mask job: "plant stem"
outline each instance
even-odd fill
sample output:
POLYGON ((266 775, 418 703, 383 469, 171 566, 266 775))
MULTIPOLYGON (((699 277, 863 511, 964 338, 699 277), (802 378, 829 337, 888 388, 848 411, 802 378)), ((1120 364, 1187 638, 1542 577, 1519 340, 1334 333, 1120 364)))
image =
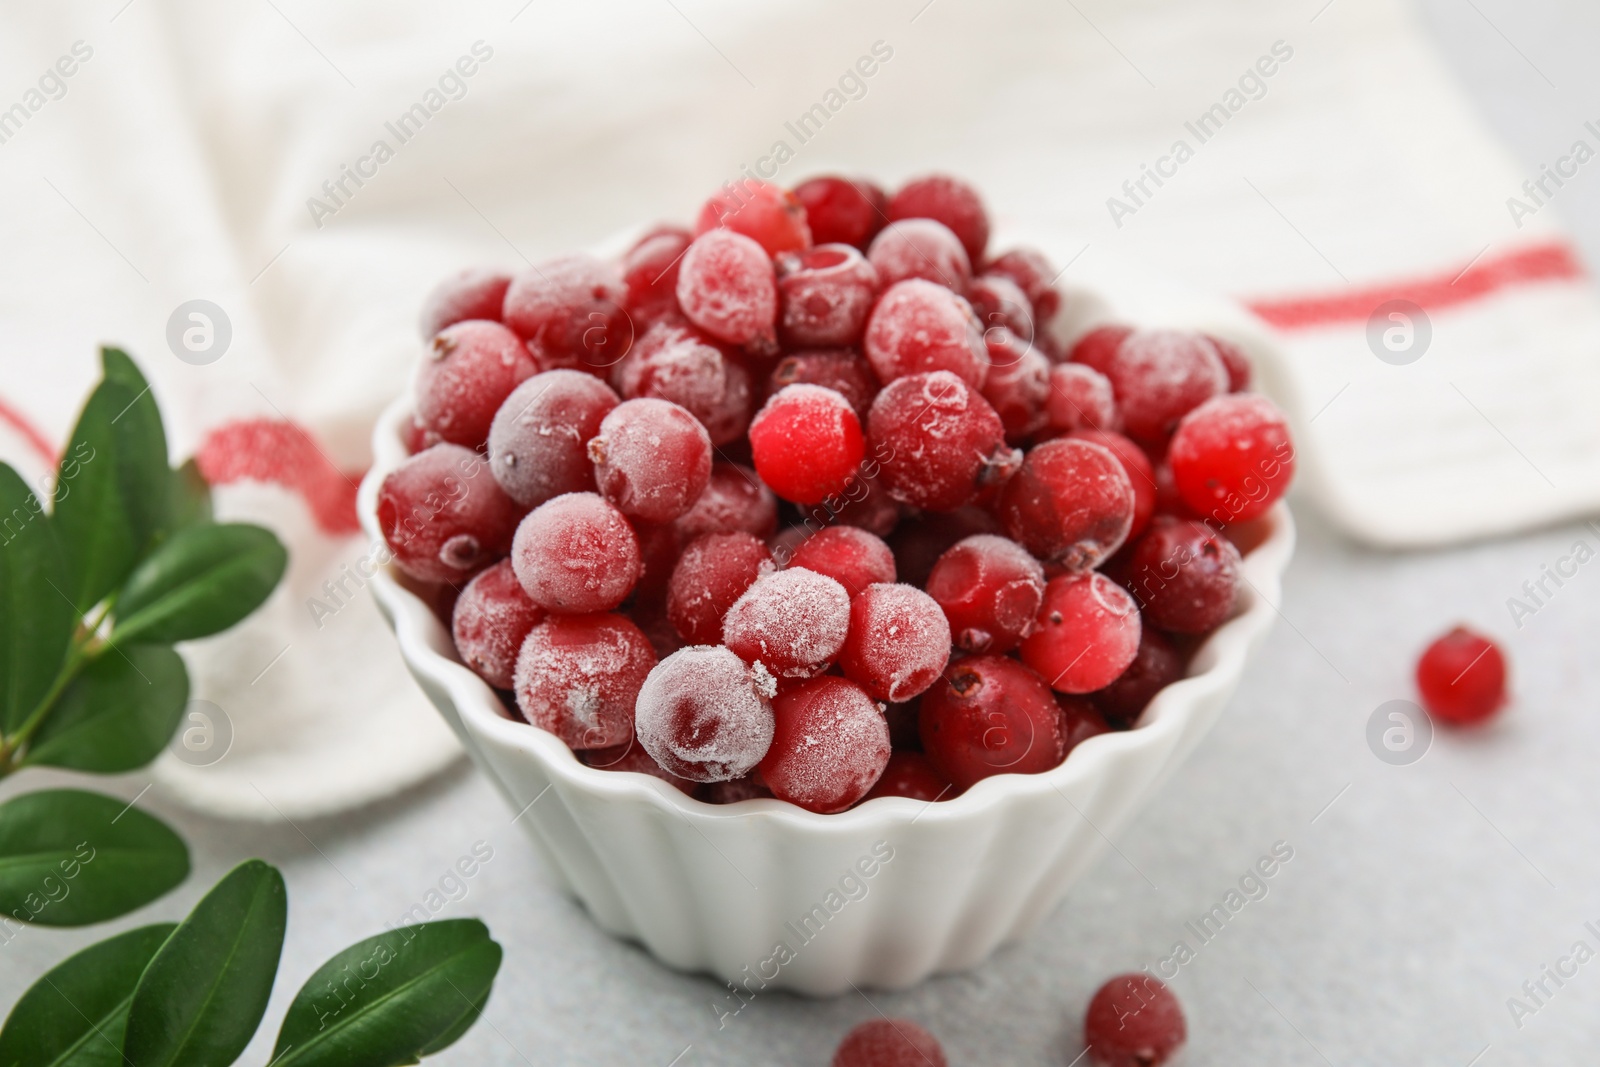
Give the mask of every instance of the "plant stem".
POLYGON ((103 653, 108 644, 102 641, 96 644, 96 633, 113 608, 114 596, 106 600, 92 619, 85 618, 72 642, 61 668, 44 696, 14 733, 0 739, 0 780, 19 769, 14 758, 39 729, 67 687, 84 667, 103 653))

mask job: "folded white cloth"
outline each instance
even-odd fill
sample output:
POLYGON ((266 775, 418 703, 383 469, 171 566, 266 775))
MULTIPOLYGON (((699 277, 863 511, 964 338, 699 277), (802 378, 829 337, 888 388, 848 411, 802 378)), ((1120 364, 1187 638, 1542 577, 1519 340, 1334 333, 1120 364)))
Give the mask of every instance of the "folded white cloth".
MULTIPOLYGON (((1354 533, 1384 543, 1430 543, 1515 528, 1593 507, 1600 495, 1596 453, 1600 309, 1552 221, 1559 188, 1547 180, 1533 212, 1520 176, 1475 120, 1397 0, 1045 3, 1040 0, 866 5, 839 0, 473 6, 380 2, 213 5, 194 0, 134 0, 118 9, 90 3, 13 6, 0 13, 0 67, 35 78, 0 85, 0 248, 1 454, 38 475, 41 445, 59 445, 92 378, 97 342, 122 342, 150 373, 180 455, 241 419, 294 424, 308 435, 259 434, 301 458, 288 480, 314 494, 246 480, 218 488, 219 511, 270 523, 293 547, 291 575, 269 606, 234 632, 189 648, 197 696, 224 708, 235 734, 228 756, 203 769, 169 758, 156 774, 177 795, 215 814, 271 818, 327 812, 402 789, 455 757, 455 744, 408 681, 372 607, 358 594, 329 617, 308 605, 368 550, 341 515, 339 478, 362 471, 372 418, 408 382, 419 299, 435 279, 466 264, 522 265, 655 218, 687 218, 713 187, 751 171, 787 184, 833 167, 894 183, 918 171, 951 170, 979 183, 1002 230, 1030 234, 1079 282, 1135 264, 1186 285, 1245 298, 1285 335, 1262 379, 1297 421, 1306 496, 1354 533), (173 310, 195 298, 220 306, 232 326, 227 352, 204 366, 179 359, 166 340, 173 310), (1391 298, 1420 304, 1432 338, 1419 359, 1402 364, 1406 323, 1381 317, 1369 346, 1368 318, 1391 298)), ((223 450, 212 469, 247 475, 267 462, 223 450)), ((1232 324, 1271 350, 1263 324, 1240 311, 1232 324)))

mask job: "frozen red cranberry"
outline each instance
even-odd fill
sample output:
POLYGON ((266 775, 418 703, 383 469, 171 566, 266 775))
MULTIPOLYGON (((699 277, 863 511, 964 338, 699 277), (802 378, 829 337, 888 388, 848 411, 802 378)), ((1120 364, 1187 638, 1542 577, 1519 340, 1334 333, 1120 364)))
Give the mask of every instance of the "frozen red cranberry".
POLYGON ((1133 660, 1124 672, 1108 686, 1091 694, 1090 698, 1110 723, 1119 728, 1130 728, 1159 691, 1184 678, 1186 666, 1184 658, 1173 643, 1152 625, 1142 627, 1138 649, 1133 660))
POLYGON ((514 684, 518 708, 530 724, 551 732, 573 749, 596 749, 625 743, 632 736, 635 699, 657 658, 648 640, 633 622, 621 614, 553 615, 532 629, 522 645, 516 662, 514 684))
POLYGON ((1217 627, 1233 613, 1239 582, 1240 553, 1224 536, 1199 521, 1164 519, 1153 524, 1132 551, 1130 574, 1131 588, 1152 625, 1171 632, 1200 634, 1217 627))
POLYGON ((1018 452, 1006 444, 1003 424, 986 400, 957 376, 944 370, 898 378, 879 393, 870 411, 868 425, 872 452, 880 467, 879 479, 891 497, 903 503, 933 511, 950 511, 969 503, 984 486, 1004 480, 1018 465, 1018 452))
POLYGON ((1111 684, 1129 665, 1137 654, 1141 629, 1141 617, 1132 596, 1103 574, 1093 573, 1055 578, 1046 584, 1045 596, 1033 630, 1020 644, 1021 660, 1044 677, 1052 688, 1065 693, 1089 693, 1111 684))
POLYGON ((787 526, 768 540, 768 546, 772 553, 775 561, 779 567, 787 566, 795 551, 814 534, 815 529, 808 525, 787 526))
POLYGON ((1128 435, 1143 442, 1162 444, 1175 429, 1183 416, 1210 398, 1226 392, 1228 380, 1227 371, 1213 345, 1201 335, 1170 330, 1134 331, 1122 341, 1105 372, 1112 384, 1128 435))
POLYGON ((675 227, 659 227, 641 238, 625 255, 622 262, 623 278, 627 294, 625 308, 636 322, 636 329, 677 311, 676 292, 679 263, 692 238, 688 231, 675 227))
POLYGON ((821 676, 781 690, 772 701, 775 729, 770 747, 759 765, 760 776, 776 797, 822 815, 842 811, 859 801, 878 780, 890 757, 889 729, 877 704, 857 685, 839 677, 821 676))
MULTIPOLYGON (((835 523, 856 527, 880 537, 886 537, 896 529, 900 518, 900 508, 875 477, 863 477, 852 481, 845 491, 843 504, 833 512, 835 523)), ((870 461, 864 466, 863 473, 877 470, 876 461, 870 461)))
POLYGON ((937 1039, 920 1025, 908 1019, 881 1017, 860 1024, 851 1030, 836 1049, 831 1067, 947 1067, 947 1059, 937 1039))
POLYGON ((723 617, 723 643, 746 661, 763 664, 773 676, 802 679, 820 673, 839 654, 851 622, 850 596, 841 584, 833 579, 798 567, 761 575, 735 602, 723 617))
POLYGON ((955 234, 973 263, 980 262, 988 242, 990 225, 987 212, 975 188, 962 180, 946 175, 936 174, 910 181, 899 189, 889 200, 887 214, 891 221, 910 219, 932 219, 942 224, 955 234))
POLYGON ((650 756, 638 742, 636 738, 630 737, 629 741, 623 744, 578 752, 578 756, 583 763, 596 769, 615 771, 627 771, 646 774, 666 782, 688 796, 695 797, 702 788, 702 784, 682 778, 667 771, 650 756))
POLYGON ((1046 580, 1043 566, 1015 541, 991 534, 978 534, 959 541, 939 557, 927 579, 927 592, 944 611, 957 648, 974 653, 1003 653, 1013 650, 1032 626, 1042 602, 1046 580))
POLYGON ((987 348, 975 315, 964 300, 940 286, 917 278, 891 286, 880 298, 869 319, 864 339, 864 352, 879 380, 886 383, 907 375, 940 370, 951 371, 973 388, 981 388, 988 368, 987 348))
POLYGON ((651 757, 671 774, 697 782, 727 781, 747 775, 766 754, 773 738, 774 722, 770 697, 776 693, 772 678, 759 665, 750 668, 729 649, 719 646, 689 646, 670 655, 652 669, 639 693, 635 710, 635 734, 651 757))
POLYGON ((488 433, 489 467, 495 479, 508 495, 525 507, 533 507, 563 493, 591 491, 595 488, 594 471, 586 449, 587 442, 598 433, 602 420, 618 405, 618 396, 594 375, 568 369, 557 369, 530 377, 508 396, 494 417, 488 433))
POLYGON ((620 605, 634 586, 641 569, 640 543, 633 529, 620 511, 594 493, 572 493, 552 498, 528 514, 517 528, 511 555, 517 576, 533 602, 553 613, 576 614, 609 611, 620 605))
POLYGON ((954 662, 945 671, 942 684, 936 685, 921 700, 920 730, 925 752, 936 768, 962 791, 984 778, 1001 773, 1039 773, 1059 766, 1064 754, 1061 715, 1048 685, 1029 667, 1005 656, 977 655, 954 662))
POLYGON ((818 244, 837 243, 849 244, 864 251, 872 239, 887 221, 885 210, 887 198, 883 190, 872 181, 834 176, 822 176, 804 181, 793 190, 795 196, 804 206, 814 242, 818 244))
POLYGON ((876 268, 856 249, 846 244, 830 244, 779 256, 775 262, 780 307, 779 330, 785 344, 796 347, 851 345, 859 341, 878 290, 876 268))
POLYGON ((846 399, 833 390, 810 384, 788 385, 770 398, 751 422, 749 436, 754 464, 761 480, 782 498, 800 504, 815 504, 844 490, 858 471, 866 451, 858 417, 846 399))
POLYGON ((749 533, 734 532, 706 535, 687 546, 672 572, 667 591, 667 615, 677 633, 689 644, 714 644, 721 642, 723 615, 761 574, 773 568, 771 553, 762 541, 749 533))
POLYGON ((407 455, 414 455, 441 441, 438 434, 423 427, 413 414, 406 418, 401 430, 401 437, 407 455))
POLYGON ((731 804, 754 799, 769 799, 773 797, 773 793, 760 778, 759 774, 753 771, 749 774, 732 780, 708 783, 704 788, 706 802, 714 804, 731 804))
POLYGON ((871 366, 853 349, 826 349, 788 353, 774 367, 769 380, 768 394, 776 393, 786 386, 796 384, 812 384, 832 389, 844 396, 864 425, 872 400, 880 388, 871 366))
POLYGON ((528 632, 544 618, 546 613, 528 598, 507 559, 481 572, 470 581, 455 602, 452 614, 452 635, 461 660, 494 688, 510 690, 518 652, 528 632))
POLYGON ((1019 286, 1009 278, 998 274, 990 274, 974 279, 965 294, 987 333, 998 328, 1004 328, 1016 336, 1026 348, 1032 341, 1035 335, 1031 304, 1019 286))
POLYGON ((933 765, 926 755, 919 751, 894 751, 891 755, 882 775, 864 799, 868 800, 883 797, 903 797, 928 802, 941 800, 955 793, 954 787, 933 765))
POLYGON ((1219 523, 1243 522, 1261 515, 1284 494, 1293 478, 1296 459, 1285 415, 1268 399, 1257 394, 1238 394, 1214 398, 1189 412, 1179 424, 1167 454, 1177 492, 1193 511, 1219 523))
POLYGON ((713 446, 727 445, 743 436, 754 408, 749 371, 719 346, 687 324, 661 322, 651 327, 617 368, 615 379, 625 399, 652 398, 669 401, 682 407, 702 423, 713 446))
POLYGON ((468 320, 500 321, 505 293, 511 281, 511 273, 492 269, 468 268, 457 272, 440 281, 424 300, 419 329, 424 340, 430 340, 443 329, 456 323, 468 320))
POLYGON ((1186 1026, 1182 1009, 1175 995, 1160 981, 1145 973, 1130 973, 1111 978, 1093 995, 1085 1016, 1084 1037, 1092 1061, 1099 1067, 1161 1067, 1172 1062, 1186 1040, 1186 1026))
POLYGON ((1069 360, 1074 363, 1080 363, 1107 375, 1123 340, 1134 332, 1131 327, 1119 325, 1106 325, 1091 330, 1076 341, 1069 354, 1069 360))
POLYGON ((686 513, 708 485, 711 468, 711 443, 705 428, 689 411, 672 402, 650 398, 623 401, 602 420, 598 435, 587 443, 599 491, 628 517, 659 523, 668 522, 686 513))
POLYGON ((762 349, 774 346, 777 309, 777 289, 773 265, 761 245, 748 237, 725 229, 713 229, 696 238, 680 260, 677 296, 682 311, 690 321, 720 341, 762 349))
POLYGON ((878 584, 870 586, 851 602, 849 631, 839 658, 843 672, 876 699, 895 702, 907 701, 932 687, 951 656, 951 629, 938 603, 925 592, 905 584, 878 584))
POLYGON ((1053 287, 1060 273, 1041 252, 1033 248, 1021 247, 1007 251, 989 262, 984 269, 985 273, 1003 275, 1017 284, 1032 303, 1036 334, 1048 333, 1043 328, 1053 320, 1061 306, 1061 294, 1053 287))
POLYGON ((887 544, 880 538, 864 530, 849 526, 833 526, 817 531, 794 551, 787 565, 803 568, 836 579, 853 598, 874 583, 893 583, 896 577, 894 557, 887 544))
POLYGON ((601 374, 624 356, 634 341, 633 323, 623 307, 628 294, 618 267, 584 255, 571 255, 540 263, 516 275, 505 293, 503 322, 525 340, 541 369, 574 368, 601 374))
POLYGON ((1051 365, 1044 353, 1023 341, 1005 327, 993 327, 985 335, 990 364, 982 392, 1001 419, 1008 440, 1015 442, 1026 439, 1044 428, 1048 421, 1047 404, 1050 397, 1051 365))
POLYGON ((918 218, 891 223, 874 238, 867 252, 867 258, 876 270, 880 284, 887 287, 909 279, 923 279, 958 294, 964 294, 972 279, 971 263, 959 240, 948 228, 933 220, 918 218))
POLYGON ((707 487, 687 512, 674 521, 673 527, 682 542, 687 543, 704 534, 743 531, 764 539, 770 537, 777 526, 777 501, 770 489, 760 482, 754 471, 738 464, 717 461, 712 467, 707 487))
POLYGON ((1029 451, 1018 471, 1002 488, 998 515, 1008 534, 1041 560, 1074 571, 1087 571, 1111 555, 1126 539, 1134 515, 1134 493, 1126 471, 1116 455, 1104 447, 1081 440, 1068 438, 1049 441, 1029 451))
POLYGON ((1112 727, 1098 707, 1085 697, 1058 693, 1056 699, 1061 715, 1064 753, 1069 754, 1078 744, 1091 737, 1112 731, 1112 727))
POLYGON ((497 485, 482 457, 470 449, 454 444, 437 444, 411 457, 385 477, 378 494, 377 513, 380 528, 397 566, 413 577, 428 582, 461 582, 507 553, 521 510, 497 485))
POLYGON ((1211 335, 1206 335, 1206 339, 1210 341, 1223 363, 1228 377, 1228 392, 1235 393, 1248 390, 1252 380, 1252 365, 1249 359, 1237 345, 1211 335))
POLYGON ((753 239, 771 256, 810 247, 813 240, 804 205, 793 193, 768 183, 746 178, 728 182, 705 203, 697 219, 695 233, 700 234, 722 227, 753 239))
POLYGON ((1121 417, 1110 381, 1104 375, 1085 364, 1069 362, 1056 365, 1049 372, 1049 394, 1046 408, 1050 426, 1061 433, 1089 429, 1115 432, 1121 428, 1121 417))
POLYGON ((1494 713, 1505 703, 1507 668, 1503 653, 1494 642, 1459 625, 1431 643, 1423 653, 1416 666, 1416 680, 1426 708, 1433 717, 1455 725, 1465 725, 1482 721, 1494 713))
POLYGON ((415 381, 416 416, 424 429, 434 432, 438 439, 476 449, 483 447, 496 411, 511 392, 538 369, 517 335, 496 322, 468 320, 447 327, 433 338, 415 381))
POLYGON ((1069 437, 1102 446, 1112 452, 1121 463, 1128 477, 1134 493, 1134 511, 1128 539, 1136 538, 1147 528, 1158 504, 1158 483, 1147 454, 1135 442, 1119 433, 1093 430, 1078 430, 1071 433, 1069 437))

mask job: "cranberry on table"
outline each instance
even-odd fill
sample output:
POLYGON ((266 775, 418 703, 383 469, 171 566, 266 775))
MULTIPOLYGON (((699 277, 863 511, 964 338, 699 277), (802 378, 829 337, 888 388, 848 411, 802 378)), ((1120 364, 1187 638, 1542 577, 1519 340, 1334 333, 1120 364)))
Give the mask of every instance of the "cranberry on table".
POLYGON ((987 274, 973 280, 965 294, 986 332, 1002 327, 1014 334, 1026 345, 1031 343, 1035 336, 1032 305, 1023 291, 1013 280, 1001 274, 987 274))
POLYGON ((440 443, 412 456, 384 478, 377 499, 377 516, 381 532, 397 566, 412 577, 429 582, 460 582, 507 553, 520 516, 520 508, 498 487, 481 455, 460 445, 440 443))
POLYGON ((1210 631, 1232 616, 1240 581, 1241 558, 1236 546, 1203 522, 1177 519, 1162 519, 1155 522, 1134 548, 1129 575, 1130 587, 1152 625, 1176 633, 1200 634, 1210 631))
POLYGON ((790 384, 812 384, 832 389, 844 396, 863 425, 872 401, 880 388, 869 363, 853 349, 840 348, 789 352, 775 366, 769 378, 768 392, 773 395, 790 384))
POLYGON ((652 669, 639 692, 635 708, 635 736, 651 758, 672 775, 698 782, 726 781, 747 775, 764 758, 773 739, 774 721, 770 697, 776 693, 772 678, 759 667, 752 669, 729 649, 718 646, 689 646, 671 654, 652 669))
POLYGON ((494 688, 511 689, 518 652, 528 632, 544 619, 546 613, 529 599, 514 572, 510 560, 506 559, 481 572, 470 581, 456 600, 452 613, 452 635, 461 660, 494 688))
POLYGON ((657 658, 651 644, 633 621, 617 613, 580 615, 552 615, 529 632, 520 649, 515 665, 514 686, 518 708, 529 723, 552 733, 574 750, 601 748, 624 743, 632 736, 635 699, 657 658))
POLYGON ((679 558, 668 582, 666 606, 667 617, 678 634, 689 644, 714 644, 721 641, 723 618, 727 611, 761 574, 772 568, 772 555, 761 540, 749 533, 732 532, 707 535, 689 544, 679 558))
POLYGON ((864 251, 887 220, 886 212, 887 198, 883 190, 872 181, 834 176, 820 176, 803 182, 792 191, 805 208, 813 239, 817 244, 845 243, 864 251))
POLYGON ((1491 716, 1506 702, 1507 665, 1500 648, 1490 639, 1459 626, 1430 643, 1416 665, 1416 679, 1425 707, 1433 717, 1452 724, 1463 725, 1479 722, 1491 716))
POLYGON ((1085 364, 1103 374, 1107 373, 1123 340, 1134 332, 1131 327, 1113 324, 1098 327, 1086 333, 1076 341, 1069 354, 1069 362, 1085 364))
POLYGON ((1033 625, 1043 598, 1046 581, 1043 566, 1015 541, 996 535, 978 534, 959 541, 940 557, 927 578, 926 591, 940 606, 949 623, 956 647, 968 652, 1004 653, 1013 650, 1033 625))
POLYGON ((747 178, 727 183, 702 206, 696 222, 696 234, 703 234, 720 226, 753 239, 771 256, 810 247, 813 239, 804 205, 793 193, 772 184, 747 178))
POLYGON ((935 767, 962 791, 984 778, 1003 773, 1041 773, 1059 765, 1064 755, 1061 714, 1048 685, 1033 669, 1005 656, 980 655, 959 660, 947 667, 942 680, 925 694, 921 702, 920 729, 924 750, 935 767))
POLYGON ((958 294, 964 294, 972 279, 972 269, 969 257, 956 235, 943 225, 930 219, 916 218, 891 223, 874 238, 867 252, 867 258, 876 271, 881 285, 888 286, 910 279, 922 279, 958 294))
POLYGON ((892 285, 879 299, 870 316, 863 342, 864 352, 879 380, 884 383, 912 374, 942 370, 954 373, 970 386, 981 389, 988 369, 988 356, 979 321, 967 302, 942 286, 920 279, 912 279, 892 285))
POLYGON ((1163 444, 1185 415, 1209 399, 1226 392, 1228 381, 1226 368, 1212 343, 1200 335, 1170 330, 1137 330, 1124 338, 1104 372, 1111 381, 1128 435, 1142 442, 1163 444))
POLYGON ((832 526, 818 531, 795 549, 786 565, 803 568, 837 580, 853 598, 874 583, 894 583, 896 575, 893 553, 882 539, 864 530, 849 526, 832 526))
POLYGON ((840 654, 840 665, 846 676, 863 687, 875 699, 894 702, 905 702, 932 687, 950 658, 951 642, 950 626, 937 602, 924 591, 905 584, 881 583, 870 586, 851 602, 848 634, 840 654))
POLYGON ((728 462, 714 462, 706 488, 687 512, 674 521, 673 526, 682 542, 687 543, 704 534, 744 531, 761 538, 770 537, 777 527, 777 501, 770 489, 760 482, 755 472, 748 467, 728 462))
POLYGON ((1091 737, 1110 732, 1113 728, 1099 708, 1087 698, 1082 696, 1057 693, 1056 699, 1060 712, 1064 755, 1069 754, 1077 745, 1091 737))
POLYGON ((455 323, 467 320, 500 321, 505 293, 513 277, 509 272, 492 269, 466 268, 444 278, 425 297, 419 325, 422 338, 429 341, 443 329, 455 323))
POLYGON ((1017 468, 1018 452, 1006 444, 1004 428, 993 408, 970 385, 946 370, 898 378, 878 393, 869 414, 868 427, 872 453, 880 467, 879 479, 893 500, 932 511, 952 511, 972 501, 985 486, 1000 482, 1017 468))
POLYGON ((866 796, 865 800, 892 796, 932 802, 951 797, 955 792, 954 787, 934 766, 924 753, 917 751, 894 751, 890 756, 882 775, 866 796))
POLYGON ((727 445, 743 437, 753 411, 752 383, 745 367, 716 344, 687 324, 661 322, 653 326, 643 335, 616 369, 615 380, 624 399, 651 398, 668 401, 681 406, 702 423, 713 446, 727 445))
POLYGON ((505 293, 502 321, 525 340, 540 369, 574 368, 602 375, 624 356, 634 341, 634 324, 623 307, 628 295, 619 267, 584 255, 569 255, 538 264, 517 274, 505 293))
POLYGON ((627 743, 602 748, 579 751, 578 755, 581 761, 592 768, 611 771, 626 771, 646 774, 666 782, 690 797, 696 797, 703 787, 701 783, 682 778, 669 772, 653 759, 638 742, 636 738, 631 737, 627 743))
POLYGON ((1134 513, 1128 536, 1130 540, 1141 534, 1148 526, 1158 506, 1158 481, 1147 453, 1133 441, 1120 433, 1095 430, 1074 430, 1067 436, 1104 447, 1116 456, 1128 477, 1134 493, 1134 513))
POLYGON ((787 386, 771 397, 751 421, 749 435, 754 465, 762 481, 780 497, 801 504, 815 504, 843 490, 857 473, 866 451, 859 419, 843 395, 817 385, 799 384, 787 386))
POLYGON ((1220 523, 1245 522, 1262 514, 1287 491, 1297 465, 1286 417, 1268 398, 1254 394, 1235 394, 1215 398, 1191 410, 1180 422, 1167 453, 1176 489, 1186 504, 1197 513, 1220 523))
POLYGON ((594 470, 587 451, 587 442, 598 433, 602 421, 620 401, 607 384, 590 374, 568 369, 560 369, 537 374, 523 382, 506 398, 495 415, 488 434, 489 467, 497 483, 513 499, 525 507, 534 507, 563 493, 591 491, 595 488, 594 470))
POLYGON ((1117 976, 1107 981, 1094 995, 1087 1009, 1084 1026, 1084 1039, 1091 1061, 1099 1067, 1160 1067, 1171 1062, 1186 1040, 1186 1025, 1182 1009, 1176 997, 1165 984, 1145 973, 1131 973, 1117 976))
POLYGON ((680 261, 677 288, 677 300, 686 318, 713 337, 731 344, 770 350, 774 345, 778 297, 774 269, 766 251, 756 241, 727 229, 714 229, 697 236, 680 261))
POLYGON ((936 174, 909 181, 888 200, 887 215, 891 221, 922 218, 936 220, 955 234, 973 263, 980 263, 988 242, 990 225, 986 209, 976 189, 970 184, 952 176, 936 174))
POLYGON ((1050 381, 1051 365, 1047 356, 1037 348, 1023 341, 1005 327, 993 327, 984 333, 990 362, 982 392, 1000 418, 1008 441, 1020 442, 1045 428, 1048 422, 1047 404, 1051 389, 1050 381))
POLYGON ((588 442, 588 454, 595 467, 596 484, 600 492, 626 516, 656 523, 671 522, 688 511, 709 483, 712 461, 712 445, 704 426, 687 410, 672 402, 648 397, 624 401, 602 419, 598 434, 588 442))
POLYGON ((1117 406, 1111 382, 1105 375, 1086 364, 1069 362, 1056 365, 1049 372, 1049 391, 1046 409, 1050 426, 1061 432, 1088 430, 1118 431, 1122 424, 1121 414, 1117 406))
POLYGON ((843 1039, 835 1052, 831 1067, 949 1067, 941 1045, 926 1029, 910 1019, 881 1017, 857 1025, 843 1039))
POLYGON ((1060 273, 1042 252, 1028 247, 1018 247, 997 256, 984 267, 984 273, 1004 276, 1016 283, 1032 303, 1037 332, 1046 332, 1042 329, 1053 320, 1061 305, 1061 295, 1053 286, 1060 273))
POLYGON ((476 449, 483 447, 494 415, 509 394, 539 369, 520 340, 512 331, 494 321, 468 320, 447 327, 433 337, 415 380, 416 418, 425 431, 431 431, 438 439, 476 449))
POLYGON ((1060 577, 1049 580, 1034 630, 1020 643, 1020 657, 1057 691, 1073 694, 1088 693, 1109 686, 1134 661, 1139 645, 1142 618, 1134 601, 1126 591, 1099 572, 1060 577))
POLYGON ((785 344, 794 347, 828 347, 855 344, 860 338, 880 285, 876 270, 860 251, 847 244, 826 244, 803 251, 786 253, 776 259, 777 284, 780 308, 779 329, 785 344))
POLYGON ((1206 335, 1206 339, 1212 343, 1223 363, 1228 375, 1228 392, 1235 393, 1246 391, 1251 385, 1253 373, 1252 365, 1249 359, 1237 345, 1211 335, 1206 335))
POLYGON ((620 605, 637 582, 641 566, 641 553, 637 535, 622 513, 595 493, 571 493, 551 499, 528 514, 517 527, 510 555, 517 576, 532 601, 552 613, 575 614, 609 611, 620 605))
POLYGON ((811 679, 781 690, 772 700, 775 727, 771 745, 759 765, 760 776, 775 797, 817 813, 829 814, 845 810, 861 799, 879 778, 890 757, 889 729, 877 704, 858 685, 838 677, 826 676, 811 679))
POLYGON ((1110 450, 1087 441, 1070 438, 1053 440, 1037 446, 1026 455, 1018 472, 1003 486, 997 514, 1007 533, 1042 561, 1076 572, 1089 570, 1111 555, 1125 540, 1134 520, 1135 498, 1130 479, 1120 460, 1110 450))
POLYGON ((639 240, 624 256, 622 262, 623 279, 626 290, 625 308, 635 320, 636 329, 641 329, 648 323, 677 314, 676 289, 679 265, 684 251, 692 241, 692 235, 686 230, 676 227, 657 227, 639 240))
POLYGON ((800 568, 793 568, 761 575, 723 616, 723 642, 747 662, 762 664, 773 676, 802 679, 820 673, 840 653, 851 621, 850 596, 841 584, 831 578, 800 568))
POLYGON ((1119 677, 1107 686, 1090 694, 1089 698, 1111 724, 1120 729, 1131 727, 1158 692, 1186 676, 1186 660, 1171 640, 1152 626, 1144 626, 1141 630, 1139 646, 1133 661, 1119 677))

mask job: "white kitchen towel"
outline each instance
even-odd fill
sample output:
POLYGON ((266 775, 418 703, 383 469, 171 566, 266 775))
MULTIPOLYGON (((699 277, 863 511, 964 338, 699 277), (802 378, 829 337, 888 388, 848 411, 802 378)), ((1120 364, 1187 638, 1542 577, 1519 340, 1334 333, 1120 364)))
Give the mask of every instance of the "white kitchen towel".
POLYGON ((123 343, 151 376, 179 455, 202 450, 223 515, 269 522, 292 544, 291 575, 267 608, 230 634, 188 648, 198 697, 220 708, 233 735, 226 755, 205 767, 166 757, 154 771, 165 789, 215 814, 272 819, 324 813, 403 789, 456 757, 456 746, 409 682, 357 578, 367 547, 352 525, 348 502, 377 410, 407 385, 419 299, 436 277, 467 264, 523 265, 657 218, 687 219, 712 188, 750 172, 787 184, 836 166, 892 184, 920 171, 951 170, 978 182, 1004 232, 1033 235, 1077 283, 1159 276, 1248 301, 1231 324, 1260 337, 1264 381, 1297 421, 1307 499, 1356 534, 1383 543, 1434 543, 1554 520, 1600 501, 1597 441, 1599 308, 1548 207, 1561 188, 1543 174, 1520 176, 1473 117, 1399 0, 1075 0, 896 0, 868 5, 842 0, 618 0, 581 5, 281 0, 19 0, 0 11, 0 369, 0 454, 39 477, 93 378, 97 343, 123 343), (210 363, 167 341, 196 299, 222 310, 232 338, 210 363), (1423 313, 1390 319, 1390 300, 1411 300, 1423 313))

